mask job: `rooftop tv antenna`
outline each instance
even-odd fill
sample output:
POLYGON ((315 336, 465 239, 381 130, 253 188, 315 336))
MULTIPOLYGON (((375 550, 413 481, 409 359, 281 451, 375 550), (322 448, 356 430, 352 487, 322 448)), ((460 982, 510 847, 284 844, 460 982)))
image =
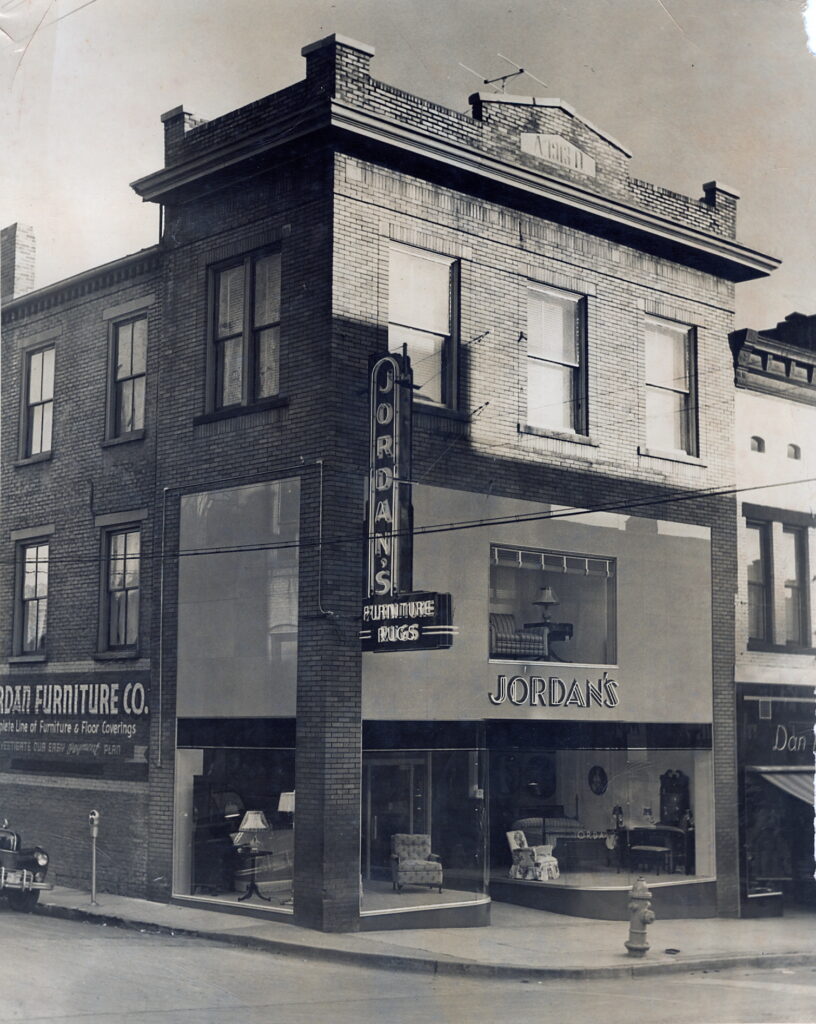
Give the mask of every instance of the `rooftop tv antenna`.
POLYGON ((541 85, 546 87, 547 83, 536 77, 536 76, 502 54, 498 53, 498 57, 517 69, 504 75, 488 78, 459 61, 459 65, 470 73, 481 79, 483 84, 495 86, 495 83, 501 83, 501 93, 505 91, 507 81, 518 76, 525 74, 541 85))

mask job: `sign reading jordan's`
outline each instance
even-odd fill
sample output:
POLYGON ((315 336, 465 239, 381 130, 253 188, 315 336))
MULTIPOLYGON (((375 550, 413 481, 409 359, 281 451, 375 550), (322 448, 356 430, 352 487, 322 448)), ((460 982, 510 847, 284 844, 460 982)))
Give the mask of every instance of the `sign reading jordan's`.
POLYGON ((363 651, 427 650, 451 647, 453 635, 450 594, 412 591, 413 531, 410 490, 411 458, 412 377, 408 354, 390 354, 376 360, 371 368, 370 383, 371 409, 368 515, 367 600, 363 603, 361 638, 363 651))

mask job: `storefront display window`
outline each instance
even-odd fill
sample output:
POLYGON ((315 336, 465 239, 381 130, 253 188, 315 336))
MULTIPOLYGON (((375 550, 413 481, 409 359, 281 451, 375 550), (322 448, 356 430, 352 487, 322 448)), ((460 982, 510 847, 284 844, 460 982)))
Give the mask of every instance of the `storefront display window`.
POLYGON ((176 839, 174 887, 175 895, 197 897, 220 902, 292 912, 295 806, 294 749, 180 748, 177 753, 176 792, 176 839))
POLYGON ((550 662, 577 662, 585 664, 610 664, 616 662, 616 559, 580 554, 499 546, 491 548, 490 590, 490 658, 550 662))
POLYGON ((496 750, 491 759, 491 854, 494 877, 585 887, 629 885, 629 878, 642 875, 653 881, 678 881, 714 875, 711 793, 711 750, 632 748, 496 750))
POLYGON ((483 768, 484 759, 478 750, 448 749, 407 749, 403 750, 369 750, 364 753, 361 858, 361 910, 363 914, 485 900, 485 808, 483 768))

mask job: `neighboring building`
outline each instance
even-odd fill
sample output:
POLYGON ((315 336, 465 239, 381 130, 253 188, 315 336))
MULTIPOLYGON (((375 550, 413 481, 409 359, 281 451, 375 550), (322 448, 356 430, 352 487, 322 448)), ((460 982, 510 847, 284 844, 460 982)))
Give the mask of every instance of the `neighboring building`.
POLYGON ((478 94, 467 116, 399 91, 370 77, 371 47, 333 36, 305 48, 306 80, 207 123, 178 108, 164 115, 165 167, 133 184, 139 196, 164 208, 160 246, 4 305, 3 534, 19 570, 3 579, 2 601, 17 612, 7 634, 2 728, 38 737, 3 741, 7 805, 49 834, 64 881, 82 882, 84 808, 102 810, 103 885, 148 896, 262 907, 322 930, 487 922, 491 896, 601 917, 623 914, 631 869, 649 872, 665 914, 739 914, 737 790, 733 704, 735 533, 734 465, 732 367, 728 347, 735 283, 771 273, 777 262, 735 241, 737 194, 712 182, 693 200, 629 177, 626 149, 559 100, 478 94), (445 875, 430 867, 392 877, 392 836, 427 834, 445 875), (533 854, 511 854, 508 830, 554 847, 560 875, 533 854), (91 747, 82 732, 97 723, 115 734, 91 747))
POLYGON ((816 586, 816 439, 816 317, 793 313, 771 330, 740 330, 731 335, 737 386, 736 409, 737 478, 739 493, 739 589, 736 672, 739 745, 742 898, 744 914, 781 912, 783 906, 816 906, 814 850, 814 734, 816 703, 816 586))

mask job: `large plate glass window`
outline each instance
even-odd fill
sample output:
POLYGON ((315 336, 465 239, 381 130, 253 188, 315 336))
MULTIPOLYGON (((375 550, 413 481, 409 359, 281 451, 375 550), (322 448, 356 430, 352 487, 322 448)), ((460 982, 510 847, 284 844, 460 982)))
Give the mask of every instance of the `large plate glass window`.
POLYGON ((527 338, 527 424, 534 427, 586 434, 587 430, 586 402, 584 372, 585 301, 581 296, 536 286, 527 290, 528 315, 527 338))
POLYGON ((389 313, 388 336, 389 352, 401 352, 406 345, 412 368, 416 399, 437 405, 453 406, 455 402, 455 342, 454 335, 457 265, 452 259, 420 250, 395 245, 389 252, 389 313))

